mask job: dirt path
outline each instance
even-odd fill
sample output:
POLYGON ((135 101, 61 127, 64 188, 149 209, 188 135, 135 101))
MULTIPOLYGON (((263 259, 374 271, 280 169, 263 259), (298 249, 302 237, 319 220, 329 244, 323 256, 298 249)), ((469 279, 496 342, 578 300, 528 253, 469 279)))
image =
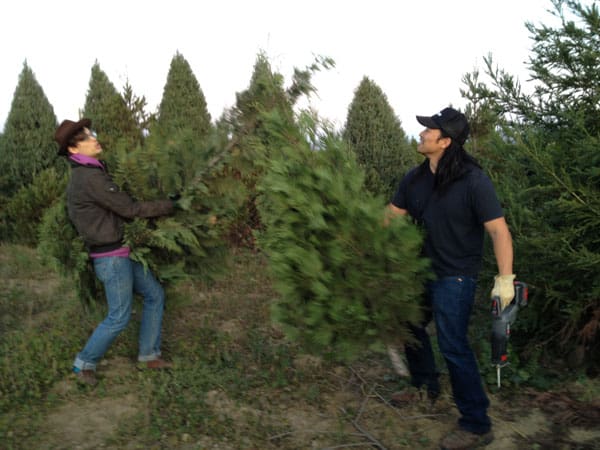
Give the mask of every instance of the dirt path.
MULTIPOLYGON (((164 327, 165 351, 176 363, 173 371, 160 375, 137 370, 131 353, 135 347, 135 324, 131 325, 132 333, 120 341, 101 363, 98 372, 100 383, 93 389, 79 387, 69 372, 53 385, 40 401, 19 404, 7 421, 0 421, 0 449, 119 449, 220 449, 224 450, 251 449, 437 449, 440 439, 455 426, 458 416, 451 397, 446 374, 441 376, 442 394, 432 409, 426 402, 416 402, 401 408, 392 407, 387 400, 400 383, 385 355, 375 355, 349 366, 323 362, 317 358, 299 354, 269 322, 269 305, 274 295, 263 265, 251 256, 240 259, 223 281, 209 287, 192 284, 184 285, 170 296, 164 327)), ((549 392, 537 392, 528 388, 504 390, 489 394, 495 439, 487 448, 494 450, 526 449, 537 450, 600 450, 600 399, 592 397, 600 390, 595 381, 584 394, 568 386, 549 392)), ((29 325, 41 333, 65 320, 63 314, 54 316, 49 306, 64 298, 55 279, 44 268, 28 274, 28 278, 16 277, 32 265, 26 260, 20 264, 1 265, 0 275, 14 283, 24 279, 10 299, 37 298, 32 308, 19 302, 8 303, 11 321, 17 323, 26 317, 29 325), (51 280, 42 294, 34 292, 35 285, 24 281, 34 279, 51 280)), ((32 363, 29 376, 38 375, 32 363)), ((55 345, 60 346, 63 341, 57 338, 55 345)))
MULTIPOLYGON (((329 381, 334 387, 321 394, 316 403, 302 402, 292 389, 269 390, 257 389, 251 396, 264 398, 259 407, 233 400, 224 389, 209 390, 204 396, 206 403, 214 412, 240 430, 250 430, 254 423, 266 424, 287 431, 265 436, 258 443, 255 438, 241 436, 233 443, 211 435, 183 433, 158 442, 151 448, 205 449, 269 448, 302 449, 308 448, 329 449, 346 448, 437 449, 439 440, 455 425, 457 414, 449 394, 443 394, 432 410, 424 403, 417 403, 401 408, 390 407, 386 399, 387 389, 380 370, 371 368, 353 369, 338 366, 329 381)), ((146 402, 139 397, 139 383, 143 381, 144 374, 132 372, 133 362, 123 358, 115 358, 105 362, 100 371, 102 380, 97 389, 81 391, 70 376, 56 386, 53 392, 64 400, 46 415, 41 449, 95 449, 146 448, 145 439, 127 435, 128 424, 135 423, 138 428, 151 413, 146 402)), ((491 450, 532 449, 599 449, 600 427, 557 426, 556 417, 537 406, 535 401, 522 399, 510 403, 496 395, 490 395, 495 441, 487 447, 491 450)))

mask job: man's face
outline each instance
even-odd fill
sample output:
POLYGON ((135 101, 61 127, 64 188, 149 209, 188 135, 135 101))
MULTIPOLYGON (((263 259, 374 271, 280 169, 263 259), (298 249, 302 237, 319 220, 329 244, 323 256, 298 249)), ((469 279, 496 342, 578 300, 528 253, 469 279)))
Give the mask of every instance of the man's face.
POLYGON ((75 147, 69 147, 69 152, 82 155, 96 158, 102 151, 102 147, 98 141, 96 137, 95 133, 84 127, 83 131, 86 136, 85 140, 78 141, 75 147))
POLYGON ((441 155, 446 148, 450 145, 451 139, 447 137, 442 137, 441 130, 426 128, 419 134, 420 138, 417 149, 417 151, 427 157, 441 155))

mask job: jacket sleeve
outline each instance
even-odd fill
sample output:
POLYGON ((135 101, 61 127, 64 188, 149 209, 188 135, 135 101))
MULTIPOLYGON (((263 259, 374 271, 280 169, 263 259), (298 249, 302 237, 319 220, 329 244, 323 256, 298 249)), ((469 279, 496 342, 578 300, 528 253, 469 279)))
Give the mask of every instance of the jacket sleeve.
POLYGON ((90 175, 87 186, 90 192, 88 192, 89 197, 100 206, 111 211, 120 216, 129 219, 136 217, 147 218, 160 216, 170 214, 173 210, 173 202, 169 200, 145 201, 135 201, 126 193, 121 191, 118 187, 105 172, 99 171, 94 171, 90 175))

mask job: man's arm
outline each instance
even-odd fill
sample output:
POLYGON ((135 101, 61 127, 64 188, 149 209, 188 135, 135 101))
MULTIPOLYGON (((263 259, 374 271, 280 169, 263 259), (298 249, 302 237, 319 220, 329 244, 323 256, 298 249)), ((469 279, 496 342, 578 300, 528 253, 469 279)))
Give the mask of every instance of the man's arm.
POLYGON ((513 248, 511 235, 504 217, 501 217, 484 223, 485 228, 489 234, 493 242, 493 247, 498 269, 498 275, 509 275, 513 274, 513 248))
POLYGON ((394 205, 391 203, 389 203, 386 208, 385 214, 384 217, 384 226, 388 226, 391 219, 394 217, 401 215, 407 215, 408 211, 405 209, 399 208, 394 205))

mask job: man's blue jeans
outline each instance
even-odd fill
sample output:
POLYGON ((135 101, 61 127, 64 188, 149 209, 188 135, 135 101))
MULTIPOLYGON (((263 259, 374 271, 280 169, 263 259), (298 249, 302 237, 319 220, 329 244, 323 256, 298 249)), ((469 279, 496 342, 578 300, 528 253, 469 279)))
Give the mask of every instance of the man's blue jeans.
POLYGON ((96 328, 83 349, 75 358, 74 367, 84 370, 95 370, 97 364, 106 352, 114 340, 127 325, 130 319, 134 292, 141 294, 144 298, 139 339, 138 361, 149 361, 157 359, 160 355, 161 326, 164 307, 164 291, 162 287, 149 270, 144 268, 141 264, 124 257, 101 257, 93 260, 96 275, 104 285, 108 306, 108 313, 104 320, 96 328))
POLYGON ((438 373, 436 368, 430 340, 425 328, 433 316, 436 325, 439 348, 448 368, 454 399, 461 416, 459 423, 460 427, 470 432, 481 434, 488 432, 492 425, 487 413, 489 401, 484 391, 476 359, 468 341, 467 331, 475 296, 476 282, 474 278, 462 276, 444 277, 428 283, 425 296, 425 306, 427 310, 424 321, 420 327, 410 327, 420 345, 406 347, 406 354, 412 378, 412 384, 419 387, 425 384, 430 394, 435 395, 439 393, 438 373))

